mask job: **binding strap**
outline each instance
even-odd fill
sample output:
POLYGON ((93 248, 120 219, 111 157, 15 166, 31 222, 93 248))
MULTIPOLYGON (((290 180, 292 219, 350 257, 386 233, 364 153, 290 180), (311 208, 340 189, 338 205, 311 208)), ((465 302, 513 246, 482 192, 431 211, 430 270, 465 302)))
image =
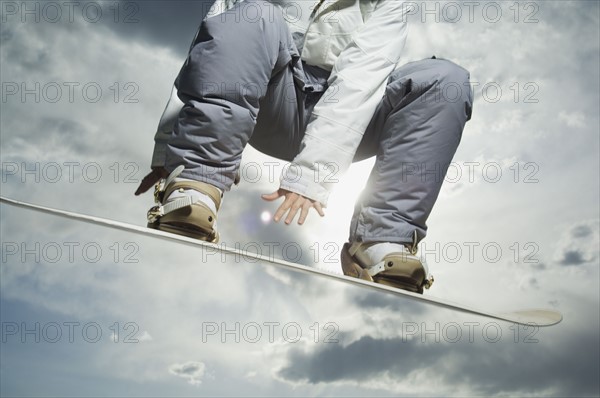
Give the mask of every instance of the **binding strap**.
POLYGON ((168 185, 164 194, 164 197, 167 198, 175 191, 180 190, 194 190, 206 195, 214 202, 217 212, 220 208, 222 195, 219 189, 209 184, 203 182, 195 181, 181 181, 177 182, 174 182, 168 185))
POLYGON ((161 180, 156 186, 154 195, 157 206, 152 207, 148 212, 147 217, 149 222, 153 223, 163 216, 179 209, 193 205, 193 200, 191 196, 184 196, 167 202, 163 205, 164 200, 170 196, 175 190, 194 190, 206 195, 214 202, 216 210, 220 209, 222 194, 219 189, 209 184, 197 181, 183 181, 175 182, 175 179, 184 171, 184 166, 182 165, 176 168, 165 180, 161 180))

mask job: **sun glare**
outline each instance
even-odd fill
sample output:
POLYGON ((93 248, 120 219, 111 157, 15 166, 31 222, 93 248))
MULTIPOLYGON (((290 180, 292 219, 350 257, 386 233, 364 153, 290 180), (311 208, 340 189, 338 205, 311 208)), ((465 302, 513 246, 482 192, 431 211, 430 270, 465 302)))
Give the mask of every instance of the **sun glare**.
POLYGON ((271 213, 268 211, 263 211, 260 216, 261 220, 264 224, 266 224, 270 222, 272 217, 271 213))

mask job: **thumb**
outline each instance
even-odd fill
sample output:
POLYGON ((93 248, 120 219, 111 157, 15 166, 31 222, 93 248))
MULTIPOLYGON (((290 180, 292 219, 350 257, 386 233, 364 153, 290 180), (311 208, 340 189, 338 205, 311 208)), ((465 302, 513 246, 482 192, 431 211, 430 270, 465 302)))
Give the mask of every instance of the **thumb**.
POLYGON ((262 199, 268 201, 272 201, 276 200, 282 196, 283 196, 280 190, 279 190, 269 194, 265 194, 261 195, 262 199))

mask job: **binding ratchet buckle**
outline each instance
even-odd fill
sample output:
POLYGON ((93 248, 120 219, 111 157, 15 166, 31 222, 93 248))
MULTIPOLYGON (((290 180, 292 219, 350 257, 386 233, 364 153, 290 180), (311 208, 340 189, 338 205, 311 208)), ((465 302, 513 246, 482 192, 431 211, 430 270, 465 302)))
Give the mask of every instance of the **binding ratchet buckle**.
POLYGON ((154 193, 154 197, 155 203, 162 203, 164 198, 165 188, 164 179, 161 179, 155 186, 154 193))
POLYGON ((425 289, 430 289, 434 282, 434 278, 433 275, 430 275, 429 278, 426 278, 423 283, 422 287, 425 289))
POLYGON ((147 218, 150 223, 155 223, 159 218, 172 211, 190 204, 189 199, 176 201, 176 203, 168 204, 163 206, 165 193, 168 185, 175 180, 176 177, 179 176, 184 169, 184 166, 180 165, 165 179, 161 179, 155 186, 154 191, 154 198, 156 205, 147 211, 147 218))
POLYGON ((164 210, 162 206, 158 205, 153 207, 148 210, 147 215, 148 222, 153 223, 154 223, 164 215, 164 210))
MULTIPOLYGON (((413 240, 411 246, 406 246, 410 254, 417 257, 418 251, 418 245, 419 241, 416 229, 413 234, 413 240)), ((433 275, 430 275, 423 280, 422 288, 426 289, 430 289, 434 282, 434 278, 433 275)), ((425 257, 421 257, 421 261, 425 269, 428 269, 426 262, 425 257)))
POLYGON ((147 213, 147 220, 151 223, 155 223, 158 219, 164 215, 164 209, 162 205, 161 205, 163 201, 165 192, 165 180, 161 179, 155 186, 154 191, 154 198, 156 205, 149 209, 147 213))

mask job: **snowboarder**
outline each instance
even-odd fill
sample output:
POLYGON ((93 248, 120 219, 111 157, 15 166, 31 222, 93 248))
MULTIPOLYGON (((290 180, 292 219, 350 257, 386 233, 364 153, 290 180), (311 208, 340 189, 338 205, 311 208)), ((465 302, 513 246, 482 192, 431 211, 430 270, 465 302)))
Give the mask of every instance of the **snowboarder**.
POLYGON ((426 265, 417 255, 417 245, 426 235, 426 222, 440 191, 445 173, 458 147, 464 126, 471 116, 472 98, 468 71, 450 61, 434 57, 398 66, 406 38, 410 2, 395 0, 317 0, 309 16, 283 14, 292 8, 283 0, 219 0, 202 23, 175 83, 171 98, 161 119, 155 141, 151 173, 145 176, 135 195, 143 193, 156 183, 155 198, 158 204, 148 213, 149 227, 216 242, 218 238, 216 224, 222 196, 237 181, 243 148, 249 143, 258 150, 292 164, 282 176, 279 189, 262 197, 269 202, 284 198, 274 215, 274 220, 303 224, 311 208, 323 217, 329 193, 334 185, 327 178, 332 167, 339 173, 346 171, 352 162, 376 156, 376 162, 365 189, 356 204, 351 224, 349 241, 342 249, 342 267, 345 274, 420 293, 433 282, 426 265))

